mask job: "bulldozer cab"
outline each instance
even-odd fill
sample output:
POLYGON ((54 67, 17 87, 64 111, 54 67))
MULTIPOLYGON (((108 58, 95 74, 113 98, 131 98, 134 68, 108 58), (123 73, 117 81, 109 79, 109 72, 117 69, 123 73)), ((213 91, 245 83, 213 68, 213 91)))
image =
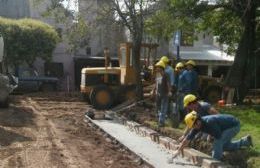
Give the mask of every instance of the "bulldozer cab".
POLYGON ((136 84, 136 72, 134 68, 134 65, 132 51, 132 47, 131 43, 122 43, 121 45, 120 43, 119 54, 119 65, 121 70, 120 83, 123 85, 132 85, 136 84))
MULTIPOLYGON (((120 81, 122 85, 131 85, 136 84, 136 71, 134 67, 134 61, 132 51, 133 46, 132 43, 121 43, 119 49, 119 63, 121 71, 120 81)), ((148 68, 150 65, 151 67, 152 59, 155 59, 156 54, 156 50, 158 46, 158 44, 153 44, 143 43, 141 46, 140 59, 141 57, 141 67, 139 68, 148 68)))

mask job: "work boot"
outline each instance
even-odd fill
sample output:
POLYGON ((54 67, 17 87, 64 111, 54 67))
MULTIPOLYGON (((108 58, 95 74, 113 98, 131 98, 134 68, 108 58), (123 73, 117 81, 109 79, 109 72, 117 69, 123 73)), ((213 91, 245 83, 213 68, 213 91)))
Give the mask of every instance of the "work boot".
POLYGON ((251 135, 247 135, 246 137, 248 144, 249 147, 253 147, 253 144, 251 135))
POLYGON ((253 144, 251 135, 248 135, 246 136, 241 139, 242 141, 241 142, 241 146, 244 146, 251 147, 249 146, 253 147, 253 144))

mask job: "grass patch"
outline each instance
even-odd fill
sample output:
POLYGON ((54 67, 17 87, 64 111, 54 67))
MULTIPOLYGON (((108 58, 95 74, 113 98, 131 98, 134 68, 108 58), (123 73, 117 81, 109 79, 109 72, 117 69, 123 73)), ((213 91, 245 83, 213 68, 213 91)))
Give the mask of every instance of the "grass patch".
MULTIPOLYGON (((223 114, 230 114, 236 117, 240 120, 241 125, 241 129, 239 133, 234 139, 237 139, 249 134, 251 135, 253 139, 254 147, 250 149, 244 148, 240 150, 228 153, 226 160, 228 164, 233 165, 236 167, 259 168, 260 166, 260 106, 238 106, 236 107, 228 107, 217 109, 223 114)), ((155 114, 151 113, 151 110, 147 111, 140 107, 133 110, 137 111, 137 122, 149 127, 161 133, 162 135, 171 137, 175 139, 179 137, 182 133, 184 131, 185 125, 183 122, 180 124, 179 128, 175 129, 176 128, 171 128, 171 121, 166 120, 165 127, 161 128, 158 127, 158 119, 155 114)), ((199 149, 204 152, 210 154, 210 148, 205 148, 200 145, 199 149)), ((130 112, 126 112, 127 115, 130 112)), ((196 146, 199 146, 197 143, 196 146)))
POLYGON ((256 168, 260 167, 260 106, 251 107, 249 106, 240 106, 236 107, 219 109, 221 113, 223 113, 230 114, 236 117, 240 120, 241 128, 240 133, 236 136, 236 140, 237 139, 249 134, 252 136, 254 146, 252 149, 246 150, 244 154, 249 156, 245 157, 248 158, 247 163, 247 167, 250 168, 256 168))
POLYGON ((231 108, 226 108, 220 109, 220 112, 230 114, 236 117, 240 120, 241 125, 241 129, 239 133, 236 137, 239 138, 249 134, 251 135, 253 139, 254 147, 253 149, 260 153, 260 112, 256 106, 256 108, 250 107, 235 107, 231 108))

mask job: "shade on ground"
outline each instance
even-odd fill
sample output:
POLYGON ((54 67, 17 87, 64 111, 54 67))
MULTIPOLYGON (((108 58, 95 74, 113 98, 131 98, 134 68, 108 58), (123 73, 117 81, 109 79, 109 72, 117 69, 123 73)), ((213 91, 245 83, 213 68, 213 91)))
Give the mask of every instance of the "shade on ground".
POLYGON ((100 127, 109 134, 116 139, 122 144, 124 145, 143 159, 153 166, 157 168, 182 168, 197 167, 193 165, 192 164, 192 163, 180 157, 175 158, 174 163, 169 165, 168 160, 171 156, 170 151, 166 149, 160 145, 152 141, 147 137, 143 137, 131 131, 125 126, 115 121, 101 120, 93 120, 94 123, 100 127))

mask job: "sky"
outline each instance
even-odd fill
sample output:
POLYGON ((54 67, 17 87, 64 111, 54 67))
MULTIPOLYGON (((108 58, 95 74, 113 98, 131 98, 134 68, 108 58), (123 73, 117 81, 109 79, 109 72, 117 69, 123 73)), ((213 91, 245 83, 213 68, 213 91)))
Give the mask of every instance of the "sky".
POLYGON ((78 0, 64 0, 62 3, 65 7, 66 8, 70 10, 77 11, 78 11, 78 0))

